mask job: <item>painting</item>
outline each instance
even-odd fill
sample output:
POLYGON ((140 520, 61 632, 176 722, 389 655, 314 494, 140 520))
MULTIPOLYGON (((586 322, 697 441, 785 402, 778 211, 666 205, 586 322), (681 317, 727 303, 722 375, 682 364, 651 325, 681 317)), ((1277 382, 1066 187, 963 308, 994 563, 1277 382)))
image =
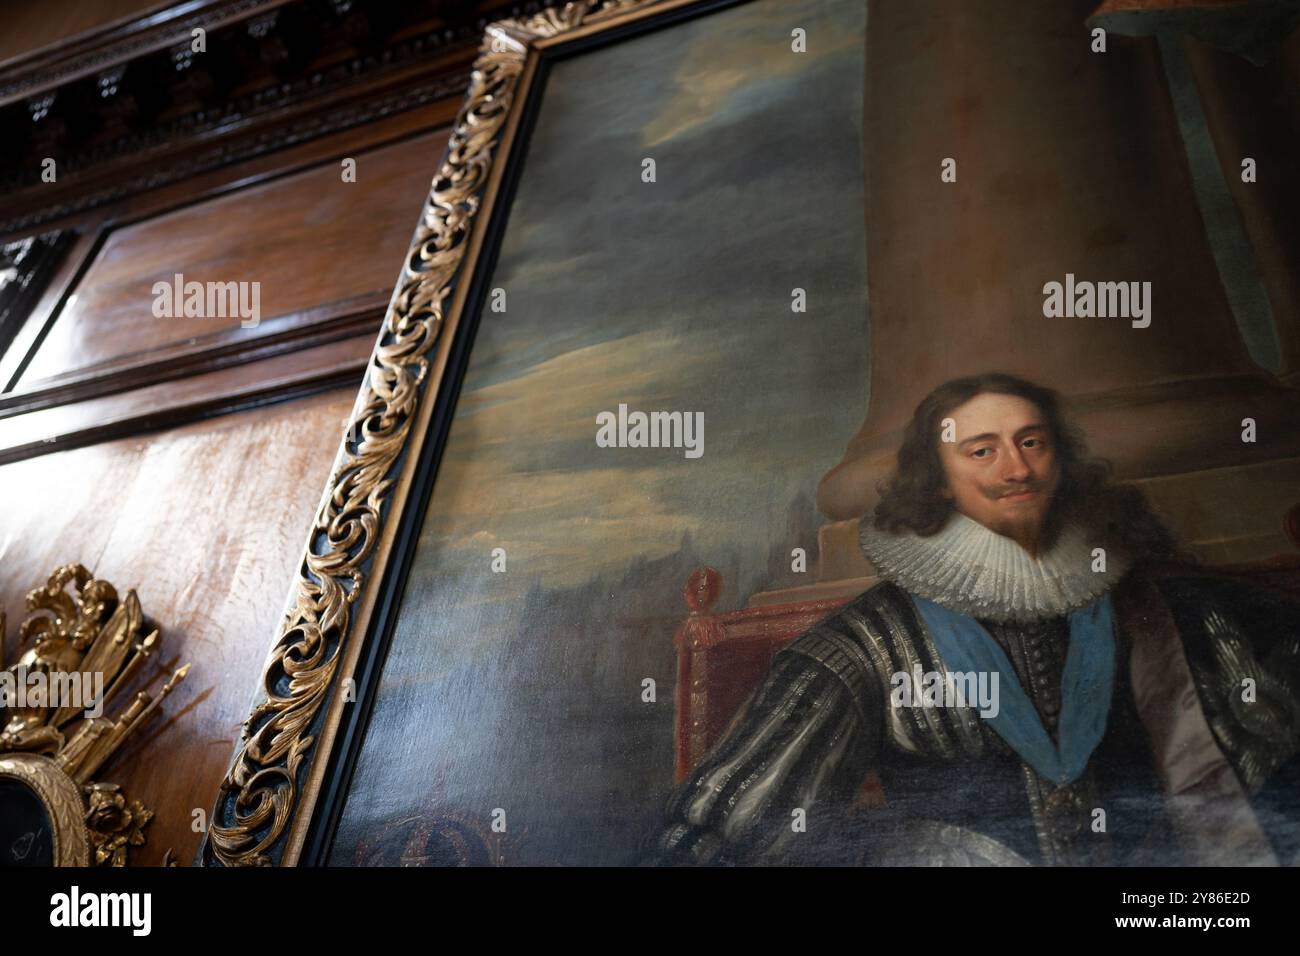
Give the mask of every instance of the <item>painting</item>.
POLYGON ((1219 70, 1204 23, 1185 39, 1093 14, 1093 3, 1029 4, 997 23, 967 4, 888 5, 835 0, 683 2, 566 6, 493 27, 400 280, 266 680, 270 695, 228 777, 207 852, 225 862, 304 861, 346 866, 889 865, 1076 866, 1294 864, 1300 846, 1300 418, 1300 339, 1277 264, 1294 251, 1257 204, 1214 111, 1247 69, 1219 70), (296 809, 275 819, 260 787, 296 809))

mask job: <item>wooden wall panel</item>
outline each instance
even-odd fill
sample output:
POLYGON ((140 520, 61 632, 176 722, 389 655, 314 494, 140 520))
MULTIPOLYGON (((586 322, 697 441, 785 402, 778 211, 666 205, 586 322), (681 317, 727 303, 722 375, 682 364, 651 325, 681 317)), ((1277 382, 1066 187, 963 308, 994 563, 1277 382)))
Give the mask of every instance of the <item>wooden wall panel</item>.
MULTIPOLYGON (((98 775, 157 811, 145 847, 131 853, 130 865, 158 864, 168 849, 189 866, 202 836, 191 829, 193 810, 209 811, 241 733, 366 362, 464 90, 485 21, 526 13, 522 0, 396 5, 310 4, 300 0, 201 0, 170 12, 99 27, 42 51, 34 30, 15 21, 24 55, 0 64, 0 238, 9 241, 58 230, 70 234, 69 251, 0 360, 0 605, 9 615, 6 650, 12 660, 25 595, 59 565, 79 561, 123 592, 132 587, 163 634, 161 672, 189 660, 194 669, 152 722, 98 775), (260 282, 260 325, 244 330, 237 319, 155 318, 153 285, 177 274, 202 282, 260 282), (187 55, 190 25, 207 28, 210 47, 203 57, 187 55), (47 156, 59 160, 56 182, 34 177, 47 156), (357 159, 356 183, 342 182, 339 161, 357 159)), ((55 10, 54 33, 82 29, 55 10)), ((113 17, 148 4, 113 0, 113 17)))
POLYGON ((158 811, 144 847, 132 853, 132 865, 158 864, 169 846, 184 866, 191 862, 201 836, 190 829, 193 809, 209 810, 257 685, 261 665, 273 640, 311 521, 355 396, 355 385, 307 398, 150 435, 61 452, 0 467, 0 497, 6 511, 0 534, 0 603, 10 618, 5 650, 12 661, 25 591, 40 584, 57 565, 78 560, 122 591, 134 587, 145 611, 163 631, 162 659, 170 668, 189 660, 194 666, 187 680, 166 700, 164 713, 140 731, 99 776, 158 811))
POLYGON ((152 313, 154 283, 182 274, 187 282, 260 282, 260 314, 263 321, 370 293, 390 293, 420 211, 420 202, 445 147, 446 133, 439 130, 356 155, 357 182, 342 182, 340 162, 332 159, 308 170, 239 190, 111 231, 22 377, 20 387, 89 366, 195 339, 201 349, 203 337, 240 329, 240 318, 157 318, 152 313))
POLYGON ((133 16, 142 16, 168 4, 159 0, 97 0, 89 4, 82 0, 43 0, 39 3, 28 3, 21 0, 6 0, 0 8, 5 30, 0 31, 0 62, 19 57, 61 41, 133 16))
POLYGON ((325 391, 346 382, 360 382, 383 317, 378 312, 368 332, 311 348, 301 349, 261 361, 188 377, 180 376, 156 384, 10 417, 0 417, 0 465, 59 451, 171 427, 325 391))

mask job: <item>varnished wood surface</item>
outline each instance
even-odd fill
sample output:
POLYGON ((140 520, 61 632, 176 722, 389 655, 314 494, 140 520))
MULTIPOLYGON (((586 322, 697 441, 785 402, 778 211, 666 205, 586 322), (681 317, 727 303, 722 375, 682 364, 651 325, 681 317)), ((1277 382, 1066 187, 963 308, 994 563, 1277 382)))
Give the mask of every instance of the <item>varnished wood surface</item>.
POLYGON ((312 0, 188 0, 149 16, 107 26, 0 65, 0 234, 23 234, 71 218, 80 220, 122 200, 144 196, 165 184, 178 185, 231 164, 284 151, 344 130, 368 128, 394 116, 439 104, 458 105, 485 22, 535 11, 537 0, 480 0, 476 2, 348 3, 323 4, 312 0), (207 51, 191 56, 191 32, 200 26, 207 31, 207 51), (58 181, 39 178, 46 157, 59 159, 58 181))
MULTIPOLYGON (((314 90, 191 136, 147 143, 133 156, 111 155, 9 203, 6 215, 49 206, 40 228, 75 229, 79 238, 21 335, 22 347, 0 357, 1 385, 15 385, 0 401, 0 491, 7 515, 0 523, 0 604, 10 615, 6 649, 12 658, 24 594, 60 564, 78 560, 123 591, 132 587, 163 634, 162 668, 189 661, 195 666, 158 718, 99 775, 156 810, 147 846, 132 856, 133 864, 158 864, 169 847, 184 866, 190 863, 201 836, 191 826, 194 810, 210 810, 280 619, 305 540, 404 254, 460 101, 459 88, 428 94, 469 61, 476 37, 463 49, 441 47, 318 96, 314 90), (260 281, 262 324, 241 330, 239 320, 157 319, 152 314, 153 284, 178 272, 191 281, 260 281), (342 182, 339 160, 357 158, 357 183, 342 182), (153 165, 172 175, 141 189, 142 173, 153 165)), ((40 134, 57 134, 58 116, 40 134)), ((129 83, 118 98, 131 106, 129 83)))
POLYGON ((7 511, 0 529, 0 604, 10 617, 6 649, 12 661, 24 595, 58 565, 76 560, 120 589, 136 588, 144 609, 163 629, 162 664, 170 668, 189 660, 195 665, 188 678, 166 702, 165 712, 133 739, 98 778, 121 784, 128 796, 158 810, 145 847, 133 852, 133 863, 158 864, 168 846, 188 866, 201 836, 190 828, 194 808, 207 813, 235 744, 267 650, 272 642, 314 512, 355 396, 355 387, 345 387, 323 395, 201 423, 147 437, 119 440, 0 467, 0 497, 7 511))
POLYGON ((0 418, 0 465, 45 454, 127 436, 148 433, 194 421, 318 392, 344 384, 358 388, 381 321, 376 315, 373 332, 247 364, 191 377, 184 376, 150 386, 8 418, 0 418))
POLYGON ((39 4, 24 0, 5 0, 0 5, 0 15, 3 19, 4 29, 0 31, 0 71, 8 72, 17 69, 21 64, 39 59, 37 54, 57 45, 71 47, 79 46, 77 40, 93 33, 109 33, 114 25, 126 20, 143 16, 168 5, 164 0, 96 0, 92 4, 81 0, 43 0, 39 4))
MULTIPOLYGON (((353 156, 424 134, 443 136, 441 143, 445 146, 446 129, 454 119, 460 103, 460 98, 447 98, 426 106, 376 118, 364 126, 348 129, 323 137, 190 177, 183 182, 163 186, 145 193, 131 196, 87 214, 86 219, 109 226, 125 225, 175 209, 205 198, 214 198, 315 168, 327 162, 337 163, 342 157, 353 156)), ((441 152, 430 158, 429 176, 442 156, 441 152)), ((69 220, 51 222, 52 227, 66 226, 69 220)))
POLYGON ((357 182, 342 182, 340 163, 331 162, 118 229, 109 234, 75 291, 75 298, 63 308, 19 383, 25 389, 42 379, 186 341, 222 332, 241 329, 239 318, 158 318, 153 315, 153 284, 181 273, 186 281, 259 282, 261 318, 268 319, 364 293, 390 291, 433 172, 445 146, 445 134, 438 131, 357 155, 357 182))
POLYGON ((374 331, 380 327, 389 296, 387 292, 373 292, 267 320, 256 329, 230 329, 116 359, 41 381, 39 387, 0 395, 0 419, 79 401, 93 400, 115 393, 247 363, 374 331))

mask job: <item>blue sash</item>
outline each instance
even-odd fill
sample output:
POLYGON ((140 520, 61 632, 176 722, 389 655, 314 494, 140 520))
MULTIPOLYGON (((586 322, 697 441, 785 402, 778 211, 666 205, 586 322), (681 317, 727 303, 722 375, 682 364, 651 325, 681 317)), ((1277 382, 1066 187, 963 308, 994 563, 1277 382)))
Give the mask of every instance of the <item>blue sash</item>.
POLYGON ((975 619, 913 594, 914 602, 932 636, 944 667, 950 672, 998 673, 999 707, 997 715, 986 718, 994 731, 1042 777, 1062 786, 1079 778, 1104 734, 1113 692, 1115 655, 1111 601, 1108 594, 1069 614, 1069 645, 1061 683, 1061 711, 1058 731, 1059 749, 1053 743, 1033 705, 1016 678, 1015 669, 998 643, 975 619))

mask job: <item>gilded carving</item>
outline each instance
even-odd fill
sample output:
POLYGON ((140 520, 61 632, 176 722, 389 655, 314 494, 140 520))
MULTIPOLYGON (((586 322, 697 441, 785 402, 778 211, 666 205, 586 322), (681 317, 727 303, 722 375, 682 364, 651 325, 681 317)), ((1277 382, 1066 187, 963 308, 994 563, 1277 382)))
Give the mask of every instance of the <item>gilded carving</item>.
MULTIPOLYGON (((21 785, 8 793, 0 851, 7 855, 2 864, 22 864, 35 852, 39 860, 45 822, 50 826, 50 864, 126 866, 129 847, 145 844, 144 829, 155 814, 139 801, 128 801, 117 785, 93 780, 123 744, 154 712, 189 671, 188 663, 176 671, 155 696, 141 689, 115 717, 106 716, 106 709, 133 683, 159 647, 159 631, 148 628, 135 591, 128 591, 121 599, 110 582, 99 580, 78 563, 56 568, 44 586, 33 589, 26 597, 27 616, 19 630, 20 655, 6 668, 0 641, 0 781, 21 785)), ((4 632, 4 616, 0 614, 0 638, 4 632)))

